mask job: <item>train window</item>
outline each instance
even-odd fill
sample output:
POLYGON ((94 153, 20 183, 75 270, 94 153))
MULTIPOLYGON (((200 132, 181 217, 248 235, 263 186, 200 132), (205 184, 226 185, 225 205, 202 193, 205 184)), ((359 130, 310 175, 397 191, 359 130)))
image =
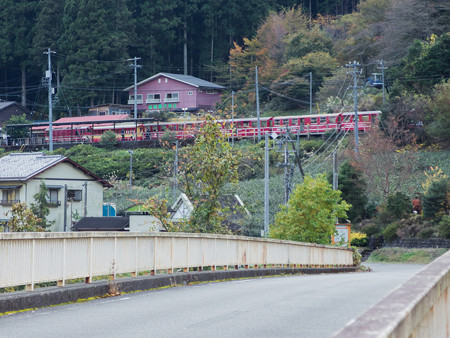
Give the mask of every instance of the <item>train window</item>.
POLYGON ((243 122, 243 127, 249 127, 249 122, 243 122))
POLYGON ((284 126, 289 125, 289 119, 283 119, 282 122, 283 120, 283 125, 286 125, 284 126))
POLYGON ((362 115, 361 118, 363 122, 369 122, 370 119, 368 118, 371 116, 367 115, 362 115))
POLYGON ((274 125, 276 126, 280 126, 280 120, 276 119, 278 120, 274 120, 274 125))
POLYGON ((329 123, 336 123, 336 116, 331 116, 333 117, 329 117, 329 123))
POLYGON ((317 123, 317 118, 316 117, 312 117, 311 120, 311 125, 313 123, 317 123))
POLYGON ((291 124, 294 125, 298 125, 298 119, 291 119, 291 124))
POLYGON ((320 117, 320 122, 321 124, 325 124, 327 120, 327 118, 325 117, 320 117))

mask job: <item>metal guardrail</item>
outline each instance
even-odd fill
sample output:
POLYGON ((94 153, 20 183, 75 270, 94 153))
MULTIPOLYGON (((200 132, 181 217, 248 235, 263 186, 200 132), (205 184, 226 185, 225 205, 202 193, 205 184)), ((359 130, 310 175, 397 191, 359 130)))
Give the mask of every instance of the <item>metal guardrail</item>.
POLYGON ((297 267, 353 266, 352 250, 346 248, 277 240, 235 236, 208 234, 165 233, 79 232, 81 233, 0 233, 0 288, 19 285, 26 285, 28 290, 33 290, 36 283, 56 281, 58 286, 64 286, 67 279, 84 278, 89 283, 94 276, 105 275, 115 276, 120 273, 131 273, 134 277, 140 272, 149 271, 154 274, 159 270, 165 270, 169 273, 181 268, 185 272, 194 267, 199 268, 208 267, 212 269, 244 266, 245 268, 262 266, 287 265, 297 267))
POLYGON ((449 301, 450 273, 450 251, 425 267, 414 276, 375 305, 362 315, 350 323, 334 336, 340 338, 348 338, 390 337, 394 338, 407 337, 450 337, 450 305, 449 301))

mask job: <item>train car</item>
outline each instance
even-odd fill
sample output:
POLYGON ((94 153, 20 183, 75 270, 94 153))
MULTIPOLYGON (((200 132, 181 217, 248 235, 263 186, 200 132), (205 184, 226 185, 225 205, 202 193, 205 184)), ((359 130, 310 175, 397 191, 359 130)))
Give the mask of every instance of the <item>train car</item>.
MULTIPOLYGON (((177 139, 193 139, 199 130, 204 120, 188 120, 168 122, 141 122, 137 120, 128 120, 121 117, 113 121, 100 120, 96 121, 88 121, 89 117, 69 119, 76 121, 67 124, 57 123, 53 126, 53 141, 61 143, 100 142, 102 134, 107 131, 113 131, 117 136, 118 141, 160 140, 166 132, 174 133, 177 139), (80 120, 85 122, 77 122, 80 120)), ((355 130, 354 112, 343 112, 341 113, 285 116, 266 117, 260 118, 260 133, 263 135, 267 133, 284 133, 287 127, 291 132, 301 135, 319 135, 336 130, 348 132, 355 130)), ((240 118, 216 120, 222 127, 223 134, 229 137, 244 138, 255 138, 258 134, 258 118, 240 118)), ((362 132, 369 130, 379 119, 381 111, 367 111, 358 113, 358 129, 362 132)), ((48 125, 31 127, 33 138, 44 138, 46 144, 49 140, 48 125)))

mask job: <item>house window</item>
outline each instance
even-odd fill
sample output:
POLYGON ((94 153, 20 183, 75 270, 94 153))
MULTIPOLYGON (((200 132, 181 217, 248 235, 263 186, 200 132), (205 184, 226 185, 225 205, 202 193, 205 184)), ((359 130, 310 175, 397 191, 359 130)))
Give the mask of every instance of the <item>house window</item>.
POLYGON ((179 97, 178 93, 166 93, 165 96, 165 102, 177 102, 179 101, 179 97))
MULTIPOLYGON (((142 94, 137 94, 137 98, 136 102, 137 104, 141 104, 143 103, 143 99, 142 94)), ((129 95, 128 105, 129 104, 133 104, 135 103, 134 96, 135 95, 129 95)))
POLYGON ((213 90, 206 90, 206 94, 215 94, 215 91, 213 90))
POLYGON ((19 198, 19 189, 6 189, 2 191, 2 197, 1 204, 6 205, 10 205, 21 202, 20 201, 19 198))
POLYGON ((188 94, 189 95, 193 95, 193 91, 189 91, 188 94))
POLYGON ((160 103, 161 101, 161 95, 159 94, 147 94, 147 98, 146 103, 160 103))
POLYGON ((60 204, 60 202, 58 200, 58 189, 49 189, 48 193, 48 197, 47 201, 50 207, 51 206, 59 206, 60 204))
POLYGON ((165 83, 169 82, 168 81, 167 77, 166 79, 165 77, 165 83))
POLYGON ((158 83, 161 83, 161 78, 159 78, 158 81, 158 83))
POLYGON ((67 193, 67 199, 72 202, 75 201, 81 201, 82 199, 82 190, 68 190, 67 193))

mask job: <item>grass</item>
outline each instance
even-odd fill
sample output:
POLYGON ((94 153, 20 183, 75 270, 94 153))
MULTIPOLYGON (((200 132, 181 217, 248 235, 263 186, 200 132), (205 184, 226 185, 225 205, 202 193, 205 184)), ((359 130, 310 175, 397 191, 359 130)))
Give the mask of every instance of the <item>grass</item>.
POLYGON ((427 264, 431 262, 448 251, 444 248, 411 249, 403 248, 393 248, 382 248, 375 251, 370 256, 367 261, 369 263, 402 263, 423 264, 427 264))

